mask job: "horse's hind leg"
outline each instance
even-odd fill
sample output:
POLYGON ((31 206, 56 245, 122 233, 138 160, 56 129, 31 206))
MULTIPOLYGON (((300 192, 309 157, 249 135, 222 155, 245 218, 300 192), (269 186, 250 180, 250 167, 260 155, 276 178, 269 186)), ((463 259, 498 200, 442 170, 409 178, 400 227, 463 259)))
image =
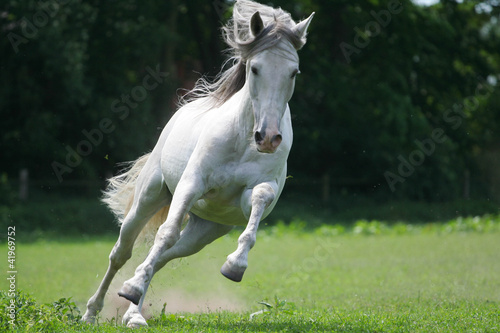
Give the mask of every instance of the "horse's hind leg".
POLYGON ((151 170, 143 173, 145 177, 140 177, 137 182, 133 204, 122 224, 119 237, 109 256, 109 264, 105 275, 95 294, 88 300, 86 312, 82 318, 82 320, 89 323, 93 323, 98 312, 102 309, 105 295, 113 278, 117 272, 131 256, 134 243, 140 232, 148 221, 156 212, 169 203, 171 196, 162 180, 162 176, 160 171, 151 170))
POLYGON ((145 289, 145 284, 151 280, 155 270, 156 263, 161 255, 175 244, 179 240, 182 227, 182 222, 192 206, 201 196, 203 192, 203 187, 199 177, 186 176, 185 172, 183 175, 187 180, 181 180, 177 186, 170 205, 168 215, 166 220, 159 228, 156 234, 154 243, 143 263, 136 268, 134 278, 127 280, 123 285, 118 294, 132 302, 138 304, 145 289))
MULTIPOLYGON (((190 213, 190 218, 188 223, 181 233, 180 238, 171 248, 163 252, 156 263, 154 273, 155 273, 171 260, 178 258, 189 256, 198 252, 208 244, 212 242, 216 239, 228 233, 234 227, 219 224, 202 219, 190 213)), ((150 280, 144 283, 144 291, 137 306, 133 302, 123 317, 123 323, 130 327, 146 326, 146 322, 141 313, 141 309, 150 280)))

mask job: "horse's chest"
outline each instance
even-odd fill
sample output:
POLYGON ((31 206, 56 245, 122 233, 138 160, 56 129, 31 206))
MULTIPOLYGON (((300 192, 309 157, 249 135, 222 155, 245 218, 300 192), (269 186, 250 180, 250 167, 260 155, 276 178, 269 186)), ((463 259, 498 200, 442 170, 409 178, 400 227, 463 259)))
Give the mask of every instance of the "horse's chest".
POLYGON ((193 207, 192 211, 202 217, 216 222, 226 224, 245 225, 247 221, 241 209, 241 204, 245 191, 264 181, 278 180, 279 176, 274 174, 277 170, 284 168, 277 168, 273 169, 254 162, 240 163, 230 162, 212 170, 211 173, 206 175, 205 192, 203 196, 199 199, 193 207))
POLYGON ((237 162, 229 162, 212 169, 209 172, 206 176, 206 186, 208 196, 211 192, 214 194, 219 192, 219 195, 232 194, 235 190, 243 188, 251 188, 260 183, 268 181, 276 180, 280 175, 286 161, 277 161, 274 163, 264 163, 258 160, 257 161, 237 162))

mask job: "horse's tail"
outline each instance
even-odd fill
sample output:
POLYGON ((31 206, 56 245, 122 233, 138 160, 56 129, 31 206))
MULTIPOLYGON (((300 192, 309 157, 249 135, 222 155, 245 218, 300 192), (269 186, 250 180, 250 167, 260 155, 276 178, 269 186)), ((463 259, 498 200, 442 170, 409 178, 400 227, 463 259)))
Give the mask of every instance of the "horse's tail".
MULTIPOLYGON (((141 171, 150 157, 150 152, 140 157, 136 160, 126 164, 124 171, 120 174, 109 179, 107 188, 103 193, 102 202, 106 204, 118 220, 118 224, 121 226, 123 220, 131 209, 134 199, 135 188, 138 177, 141 171)), ((139 238, 145 238, 151 234, 153 234, 166 219, 168 214, 169 206, 166 206, 161 209, 148 221, 147 225, 142 231, 139 238)))

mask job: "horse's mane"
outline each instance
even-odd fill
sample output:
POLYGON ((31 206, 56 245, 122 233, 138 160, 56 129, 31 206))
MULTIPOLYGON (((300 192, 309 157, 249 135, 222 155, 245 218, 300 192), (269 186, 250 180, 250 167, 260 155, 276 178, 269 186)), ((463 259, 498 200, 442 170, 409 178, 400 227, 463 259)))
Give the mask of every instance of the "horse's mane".
POLYGON ((194 88, 181 98, 180 105, 202 98, 206 98, 212 108, 221 105, 243 87, 246 77, 245 65, 247 60, 256 54, 275 45, 283 38, 287 39, 297 51, 306 43, 305 39, 295 34, 293 30, 296 24, 289 13, 279 8, 275 9, 271 7, 247 0, 237 0, 233 8, 233 17, 222 29, 224 41, 230 46, 231 56, 224 64, 223 68, 229 64, 230 66, 227 70, 223 70, 216 76, 214 82, 209 82, 204 76, 197 81, 194 88), (250 31, 250 20, 253 14, 258 11, 264 24, 264 28, 255 38, 250 31))

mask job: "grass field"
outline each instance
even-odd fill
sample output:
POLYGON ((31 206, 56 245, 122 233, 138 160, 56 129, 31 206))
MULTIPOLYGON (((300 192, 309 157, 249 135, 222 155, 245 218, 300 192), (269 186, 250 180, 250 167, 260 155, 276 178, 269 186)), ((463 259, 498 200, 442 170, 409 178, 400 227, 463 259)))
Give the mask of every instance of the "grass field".
MULTIPOLYGON (((153 280, 145 305, 151 332, 169 330, 183 332, 282 331, 291 332, 318 331, 353 332, 500 332, 500 217, 480 219, 455 220, 443 225, 427 225, 415 227, 404 225, 387 226, 379 222, 360 221, 350 230, 337 226, 304 231, 300 222, 288 228, 281 225, 264 228, 259 233, 256 246, 250 251, 249 266, 242 282, 238 284, 226 279, 218 272, 226 256, 236 248, 237 233, 232 233, 209 246, 197 255, 168 264, 153 280)), ((85 304, 97 287, 107 266, 107 257, 115 240, 108 238, 92 238, 84 240, 40 241, 28 244, 16 243, 17 290, 30 293, 37 303, 24 302, 24 308, 31 306, 34 314, 18 306, 18 331, 39 330, 105 332, 125 331, 119 324, 128 304, 115 295, 123 281, 129 277, 148 249, 144 246, 137 249, 132 260, 122 269, 111 287, 98 325, 93 327, 73 321, 71 313, 77 314, 71 302, 83 313, 85 304), (69 310, 53 310, 64 303, 69 310), (54 301, 71 297, 71 301, 63 300, 51 305, 54 301), (40 316, 45 312, 51 315, 40 316)), ((1 327, 9 327, 3 309, 1 327)), ((5 278, 0 284, 2 290, 9 289, 5 278)), ((3 294, 2 305, 8 304, 9 298, 3 294)), ((7 253, 6 244, 1 244, 1 252, 7 253)))

